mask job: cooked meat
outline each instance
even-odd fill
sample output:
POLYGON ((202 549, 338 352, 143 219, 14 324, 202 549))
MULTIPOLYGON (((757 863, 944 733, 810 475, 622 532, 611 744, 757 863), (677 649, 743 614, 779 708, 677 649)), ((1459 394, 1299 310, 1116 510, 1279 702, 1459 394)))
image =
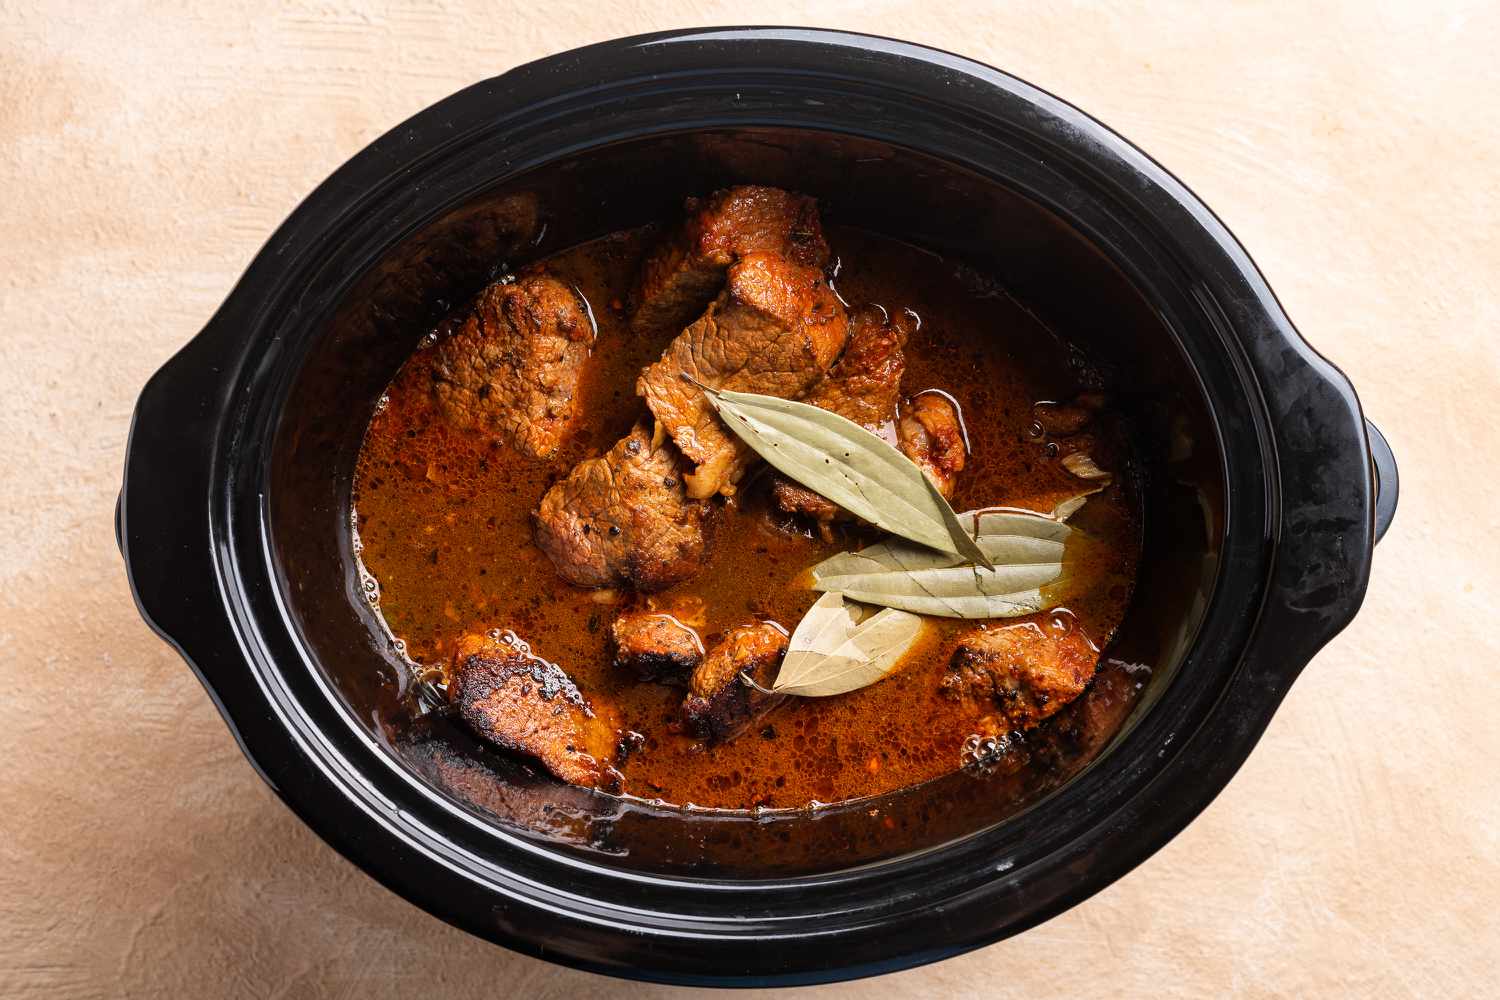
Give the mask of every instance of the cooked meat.
POLYGON ((579 378, 590 351, 595 329, 577 292, 557 280, 537 272, 508 283, 494 283, 481 292, 469 310, 444 325, 432 369, 433 389, 437 402, 452 423, 461 428, 482 428, 527 456, 548 457, 555 452, 577 415, 576 396, 579 378))
POLYGON ((654 415, 697 469, 687 476, 689 497, 698 498, 731 493, 751 454, 720 422, 701 390, 684 376, 711 387, 800 399, 828 370, 843 349, 847 334, 847 320, 842 306, 820 272, 773 255, 755 254, 730 267, 726 288, 703 315, 676 337, 659 360, 646 368, 637 382, 637 394, 644 396, 654 415))
POLYGON ((686 499, 684 489, 685 460, 669 440, 655 443, 643 421, 604 456, 583 461, 544 495, 536 515, 535 540, 566 581, 589 588, 624 583, 644 592, 663 589, 692 575, 703 565, 713 511, 709 504, 686 499))
POLYGON ((632 328, 638 332, 667 331, 675 333, 697 318, 723 287, 729 266, 754 252, 779 255, 807 267, 821 269, 830 255, 822 234, 815 200, 774 188, 743 186, 719 191, 704 200, 690 198, 687 202, 687 218, 671 239, 659 246, 644 262, 634 294, 632 328))
POLYGON ((611 625, 611 636, 615 666, 633 670, 644 680, 671 681, 685 681, 704 658, 703 644, 697 633, 673 616, 663 612, 641 611, 622 613, 611 625))
POLYGON ((788 646, 788 636, 772 623, 761 622, 730 629, 692 674, 682 711, 689 730, 696 736, 711 742, 719 742, 730 737, 751 720, 781 700, 780 696, 766 694, 747 685, 739 677, 743 673, 763 687, 769 688, 788 646))
POLYGON ((558 778, 571 784, 596 785, 607 778, 617 739, 616 728, 598 716, 561 667, 537 657, 513 633, 496 631, 465 635, 457 644, 448 679, 448 695, 465 724, 475 733, 501 749, 532 757, 558 778))
MULTIPOLYGON (((904 315, 893 319, 880 307, 864 306, 851 314, 849 339, 843 355, 827 376, 804 397, 804 401, 831 411, 876 432, 894 422, 900 400, 900 386, 905 367, 904 345, 909 334, 904 315)), ((779 510, 808 517, 818 524, 825 538, 829 537, 828 525, 847 514, 818 494, 778 475, 772 480, 772 498, 779 510)))
POLYGON ((777 474, 771 482, 771 498, 776 507, 784 513, 805 517, 818 527, 821 537, 826 541, 833 541, 831 526, 836 522, 847 518, 847 512, 819 494, 777 474))
POLYGON ((937 392, 924 392, 902 404, 897 425, 898 447, 923 470, 946 499, 952 497, 958 475, 964 467, 967 454, 966 438, 957 408, 945 395, 937 392))
POLYGON ((878 306, 863 306, 850 314, 847 346, 835 366, 804 398, 806 402, 836 413, 865 428, 877 431, 895 419, 900 398, 901 383, 906 364, 904 349, 910 330, 905 315, 892 316, 878 306))
POLYGON ((1060 710, 1084 690, 1095 671, 1099 652, 1079 627, 1063 629, 1033 621, 971 632, 960 640, 942 684, 942 694, 955 700, 991 702, 1013 730, 1031 727, 1060 710))
POLYGON ((1099 751, 1114 735, 1136 702, 1136 695, 1143 680, 1116 662, 1100 668, 1083 694, 1072 702, 1049 725, 1053 749, 1091 756, 1099 751))
POLYGON ((1095 415, 1104 405, 1104 397, 1101 393, 1086 392, 1081 393, 1068 403, 1045 402, 1036 404, 1033 409, 1033 414, 1044 435, 1056 437, 1064 437, 1076 434, 1089 425, 1095 415))

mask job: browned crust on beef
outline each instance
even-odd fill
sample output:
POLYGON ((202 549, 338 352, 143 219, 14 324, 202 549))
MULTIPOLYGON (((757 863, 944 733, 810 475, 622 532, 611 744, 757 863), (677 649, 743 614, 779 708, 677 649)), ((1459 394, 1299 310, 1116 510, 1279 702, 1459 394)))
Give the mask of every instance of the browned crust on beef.
POLYGON ((705 562, 714 512, 709 504, 687 499, 683 488, 687 463, 669 440, 655 443, 645 423, 640 423, 605 455, 579 463, 567 477, 553 486, 541 500, 535 519, 535 541, 564 579, 579 586, 598 587, 624 584, 645 592, 663 589, 694 575, 705 562))
POLYGON ((957 645, 941 688, 944 696, 993 706, 1012 729, 1026 729, 1053 715, 1083 692, 1094 675, 1100 652, 1078 626, 1062 629, 1043 621, 1033 620, 1010 625, 977 630, 964 636, 957 645))
POLYGON ((467 634, 458 642, 449 672, 448 696, 463 722, 476 734, 499 749, 531 757, 559 779, 572 784, 595 786, 607 776, 617 737, 614 726, 598 715, 561 667, 533 655, 526 644, 509 632, 467 634))
POLYGON ((699 318, 674 339, 658 361, 647 367, 638 380, 637 393, 643 396, 656 419, 696 468, 687 477, 689 497, 699 498, 732 493, 752 454, 720 421, 699 386, 799 399, 823 377, 842 351, 847 335, 847 319, 842 306, 820 272, 773 255, 756 253, 731 266, 725 290, 699 318))
POLYGON ((610 637, 613 661, 616 667, 632 670, 643 680, 684 683, 704 659, 704 647, 697 633, 673 616, 664 612, 636 611, 623 613, 612 622, 610 637))
POLYGON ((788 638, 785 632, 767 621, 729 629, 692 675, 682 710, 689 732, 711 743, 729 739, 748 722, 780 700, 781 696, 764 694, 740 680, 742 673, 764 689, 770 687, 787 649, 788 638))
POLYGON ((815 200, 771 187, 739 186, 718 191, 705 199, 688 198, 686 218, 680 227, 645 259, 632 296, 632 327, 637 333, 677 332, 701 314, 722 288, 729 266, 753 253, 771 253, 807 267, 822 269, 829 257, 815 200))
POLYGON ((481 429, 527 456, 544 458, 553 454, 578 418, 577 395, 579 382, 595 332, 582 301, 572 288, 539 272, 486 287, 466 312, 442 326, 432 367, 433 393, 441 411, 455 427, 481 429))

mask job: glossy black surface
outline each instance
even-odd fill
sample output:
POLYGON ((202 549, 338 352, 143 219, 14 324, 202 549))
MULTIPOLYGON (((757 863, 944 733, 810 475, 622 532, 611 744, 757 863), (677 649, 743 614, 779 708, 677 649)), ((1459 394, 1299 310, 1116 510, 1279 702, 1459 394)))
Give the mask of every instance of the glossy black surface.
MULTIPOLYGON (((885 39, 792 29, 724 29, 623 39, 533 63, 454 95, 384 136, 325 182, 278 230, 210 324, 148 383, 137 406, 118 517, 119 538, 141 613, 190 661, 261 774, 315 830, 385 884, 447 920, 509 946, 600 971, 671 981, 727 984, 824 981, 887 971, 950 955, 1025 929, 1097 891, 1160 847, 1206 805, 1238 768, 1306 660, 1353 617, 1365 590, 1374 539, 1394 509, 1395 466, 1377 431, 1369 437, 1352 386, 1297 335, 1243 250, 1203 205, 1155 163, 1079 111, 1009 76, 954 56, 885 39), (456 210, 525 177, 540 178, 555 247, 603 228, 623 210, 582 179, 601 165, 645 164, 683 134, 815 136, 818 147, 911 149, 943 165, 920 212, 891 202, 884 225, 920 242, 972 253, 933 212, 969 212, 972 244, 1005 220, 1006 205, 1055 217, 1103 262, 1071 298, 1082 311, 1092 288, 1115 282, 1139 297, 1141 337, 1113 345, 1117 356, 1176 385, 1186 426, 1203 428, 1195 494, 1207 498, 1177 636, 1154 630, 1163 666, 1129 732, 1093 766, 1022 814, 999 824, 955 825, 918 854, 759 879, 664 873, 594 852, 564 849, 495 824, 437 789, 389 748, 378 725, 355 709, 377 698, 339 656, 357 642, 374 643, 345 572, 347 477, 307 471, 346 463, 350 437, 437 300, 426 280, 446 274, 462 286, 476 256, 453 252, 456 210), (995 216, 972 210, 987 185, 995 216), (295 523, 331 526, 299 538, 295 523)), ((1068 242, 1038 223, 1004 270, 1007 283, 1069 309, 1046 279, 1068 242)), ((847 188, 851 210, 872 204, 823 156, 809 163, 791 143, 772 143, 821 195, 847 188)), ((660 214, 671 185, 646 185, 633 211, 660 214)))
POLYGON ((1375 424, 1366 421, 1377 490, 1375 518, 1375 539, 1377 543, 1384 537, 1394 519, 1399 493, 1399 475, 1392 449, 1383 434, 1375 424))

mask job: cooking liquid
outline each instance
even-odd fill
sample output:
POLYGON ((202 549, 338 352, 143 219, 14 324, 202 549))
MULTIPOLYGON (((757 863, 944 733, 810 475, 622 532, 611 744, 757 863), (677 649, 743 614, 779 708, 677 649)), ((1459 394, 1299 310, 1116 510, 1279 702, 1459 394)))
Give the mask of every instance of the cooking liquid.
MULTIPOLYGON (((551 461, 528 460, 476 433, 449 428, 429 398, 431 352, 420 347, 393 381, 367 432, 355 478, 356 523, 365 568, 378 581, 379 609, 408 656, 435 673, 445 667, 460 635, 494 628, 513 629, 537 654, 562 665, 588 698, 617 705, 623 725, 645 738, 622 766, 627 794, 673 804, 724 808, 795 807, 881 794, 958 769, 974 735, 998 735, 988 713, 937 694, 958 637, 983 623, 936 618, 893 676, 859 691, 828 698, 789 698, 732 741, 708 748, 678 727, 682 688, 640 682, 610 663, 606 637, 612 617, 627 607, 650 606, 694 625, 710 645, 718 631, 757 619, 772 619, 791 631, 819 594, 800 586, 805 569, 838 551, 859 546, 878 536, 846 529, 828 544, 767 507, 763 480, 748 479, 721 518, 707 566, 696 577, 655 596, 584 590, 565 583, 532 541, 532 515, 545 491, 579 461, 607 450, 645 409, 633 390, 638 371, 659 356, 670 337, 642 338, 630 333, 622 303, 653 233, 647 229, 615 234, 559 253, 543 262, 549 273, 574 285, 590 304, 599 331, 580 394, 580 428, 551 461)), ((1035 402, 1071 399, 1088 373, 1076 354, 1003 292, 925 251, 857 230, 830 227, 828 241, 841 261, 834 284, 845 301, 913 312, 921 320, 907 347, 906 395, 941 389, 961 405, 971 449, 953 504, 957 510, 1010 505, 1044 512, 1089 486, 1063 469, 1060 457, 1085 447, 1101 468, 1119 473, 1129 463, 1124 436, 1097 425, 1075 438, 1049 439, 1035 427, 1035 402)), ((1088 588, 1067 592, 1067 622, 1103 648, 1124 615, 1139 553, 1139 521, 1131 492, 1118 476, 1071 520, 1089 535, 1067 555, 1088 588)))

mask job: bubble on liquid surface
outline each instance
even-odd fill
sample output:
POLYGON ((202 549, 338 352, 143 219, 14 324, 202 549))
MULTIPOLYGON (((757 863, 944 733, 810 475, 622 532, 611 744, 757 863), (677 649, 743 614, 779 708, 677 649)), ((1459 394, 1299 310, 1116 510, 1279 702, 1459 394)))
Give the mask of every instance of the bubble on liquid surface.
POLYGON ((964 742, 961 752, 961 763, 965 766, 982 766, 994 763, 1010 749, 1009 737, 983 734, 971 734, 964 742))

